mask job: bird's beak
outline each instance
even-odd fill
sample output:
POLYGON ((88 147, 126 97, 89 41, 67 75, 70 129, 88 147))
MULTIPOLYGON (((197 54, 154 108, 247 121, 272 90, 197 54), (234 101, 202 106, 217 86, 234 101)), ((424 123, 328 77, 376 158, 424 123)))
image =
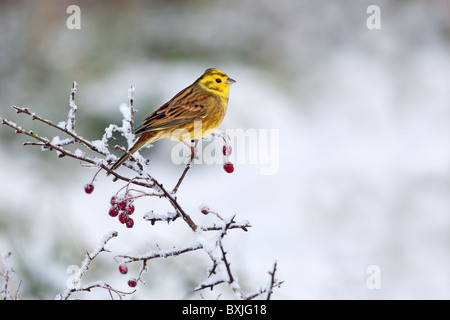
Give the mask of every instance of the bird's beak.
POLYGON ((234 79, 230 78, 229 77, 226 81, 227 84, 232 84, 236 82, 234 79))

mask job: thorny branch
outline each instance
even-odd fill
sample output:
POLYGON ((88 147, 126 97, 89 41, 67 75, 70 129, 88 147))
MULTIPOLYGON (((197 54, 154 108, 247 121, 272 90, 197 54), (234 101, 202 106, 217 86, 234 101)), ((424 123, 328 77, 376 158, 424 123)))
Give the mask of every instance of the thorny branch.
POLYGON ((177 183, 172 192, 174 194, 176 193, 186 175, 188 171, 191 167, 191 165, 195 157, 195 149, 198 142, 198 140, 196 140, 191 148, 191 154, 190 159, 177 183))
MULTIPOLYGON (((121 106, 120 110, 123 116, 122 126, 112 124, 107 127, 101 140, 90 141, 78 135, 75 131, 76 120, 75 115, 78 108, 75 102, 77 90, 77 83, 73 82, 69 102, 70 109, 68 115, 67 121, 56 124, 33 113, 27 108, 13 107, 18 114, 24 114, 68 136, 67 139, 62 140, 57 136, 52 139, 42 137, 30 130, 23 129, 15 123, 0 117, 0 123, 14 129, 16 133, 30 137, 37 141, 23 143, 27 146, 40 146, 43 151, 56 151, 58 157, 68 157, 100 169, 95 175, 93 181, 101 170, 113 176, 113 181, 122 181, 126 183, 127 190, 130 185, 138 186, 147 189, 153 190, 153 192, 141 192, 138 197, 145 196, 155 196, 166 199, 176 211, 165 215, 156 215, 149 211, 144 218, 153 224, 157 221, 173 221, 180 217, 185 221, 196 237, 195 241, 189 246, 162 251, 152 251, 142 255, 118 255, 114 258, 124 259, 124 263, 141 262, 142 266, 139 276, 146 270, 148 261, 158 258, 164 258, 178 256, 188 252, 201 250, 209 256, 212 262, 207 279, 193 290, 196 291, 208 288, 212 289, 220 283, 228 283, 239 299, 253 299, 266 293, 269 300, 275 287, 279 287, 282 282, 275 280, 276 262, 271 273, 271 280, 268 287, 250 295, 245 295, 240 287, 236 277, 232 272, 222 241, 227 232, 232 229, 240 229, 247 231, 251 224, 246 221, 238 223, 234 221, 235 215, 230 219, 222 219, 217 213, 220 223, 197 225, 179 203, 176 194, 187 174, 195 157, 196 143, 191 148, 191 158, 171 192, 146 171, 146 166, 149 162, 136 153, 123 165, 134 172, 131 178, 110 169, 110 164, 118 159, 115 155, 111 154, 108 148, 108 143, 115 132, 120 133, 127 141, 129 146, 134 143, 135 138, 133 128, 135 110, 134 105, 134 87, 129 88, 129 101, 128 106, 121 106), (94 153, 92 157, 79 149, 72 151, 66 147, 78 144, 94 153), (212 244, 203 236, 205 232, 217 234, 212 244)), ((112 292, 121 297, 129 293, 116 290, 105 283, 100 281, 82 287, 80 282, 91 263, 101 252, 105 251, 104 247, 110 239, 117 236, 117 232, 113 232, 103 238, 102 242, 91 254, 87 253, 73 286, 58 295, 58 299, 68 299, 74 292, 89 291, 94 288, 103 288, 109 291, 112 299, 112 292)), ((115 148, 127 153, 128 148, 115 145, 115 148)))
POLYGON ((125 295, 134 293, 134 291, 130 292, 125 292, 117 290, 113 288, 105 282, 99 281, 83 286, 81 285, 81 281, 86 272, 88 271, 89 267, 96 257, 102 252, 107 251, 105 248, 106 244, 113 238, 118 236, 117 232, 113 231, 105 235, 97 247, 93 252, 89 253, 87 252, 83 261, 75 276, 72 280, 72 282, 68 289, 61 293, 56 296, 56 299, 63 300, 67 300, 73 293, 78 292, 85 291, 89 291, 94 288, 103 288, 109 291, 111 298, 113 298, 112 293, 116 293, 120 299, 125 295))
POLYGON ((280 284, 281 285, 282 282, 280 282, 276 281, 275 276, 277 264, 277 262, 275 262, 274 265, 272 272, 269 272, 269 273, 271 277, 270 283, 269 287, 267 291, 268 292, 267 296, 267 300, 270 300, 270 298, 273 292, 273 289, 276 285, 278 288, 280 284))
POLYGON ((274 288, 279 288, 282 284, 285 281, 278 281, 275 277, 275 275, 277 264, 275 261, 273 269, 271 272, 268 272, 270 276, 270 281, 267 287, 266 288, 262 288, 256 292, 246 297, 250 300, 267 293, 267 300, 270 300, 274 288))
MULTIPOLYGON (((217 242, 213 249, 205 248, 204 249, 208 254, 213 263, 212 267, 210 269, 208 279, 199 285, 194 291, 197 291, 209 288, 211 290, 216 286, 222 283, 228 283, 238 298, 245 300, 251 300, 256 298, 263 294, 268 290, 272 290, 276 285, 278 287, 282 284, 274 279, 275 273, 275 269, 274 269, 270 287, 269 289, 262 289, 255 293, 247 295, 244 293, 231 269, 231 265, 226 255, 227 253, 223 246, 222 241, 228 230, 237 227, 233 216, 227 223, 225 220, 220 234, 218 236, 216 242, 217 242), (217 276, 220 272, 221 276, 217 276), (213 275, 217 275, 214 278, 213 275)), ((243 225, 239 225, 240 228, 244 227, 243 225)))
POLYGON ((4 271, 0 273, 0 279, 3 278, 3 285, 0 291, 0 297, 2 300, 6 300, 10 299, 13 300, 17 300, 20 287, 20 281, 18 287, 15 291, 14 295, 12 294, 11 289, 9 289, 11 273, 15 272, 14 271, 9 261, 12 254, 9 250, 3 257, 4 263, 4 271))

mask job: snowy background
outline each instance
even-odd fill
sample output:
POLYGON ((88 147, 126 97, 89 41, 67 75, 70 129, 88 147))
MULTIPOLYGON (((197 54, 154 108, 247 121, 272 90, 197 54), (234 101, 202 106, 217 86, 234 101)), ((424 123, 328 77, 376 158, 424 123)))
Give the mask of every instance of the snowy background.
MULTIPOLYGON (((265 286, 274 262, 278 262, 277 279, 286 281, 272 296, 278 299, 450 299, 450 1, 333 1, 293 0, 271 1, 141 1, 75 2, 81 9, 81 30, 69 30, 66 26, 68 1, 2 1, 0 7, 0 115, 48 137, 58 134, 12 111, 11 105, 23 106, 56 123, 66 119, 71 82, 78 81, 77 133, 89 139, 99 139, 108 123, 121 123, 119 105, 127 102, 127 89, 134 84, 138 122, 194 80, 208 67, 219 67, 238 82, 231 87, 230 104, 222 129, 265 130, 279 130, 279 169, 274 175, 260 175, 263 162, 236 164, 234 174, 226 174, 220 165, 195 165, 179 190, 179 202, 196 222, 205 219, 198 209, 204 203, 225 216, 237 214, 236 220, 249 220, 253 227, 246 233, 238 230, 230 231, 224 243, 232 266, 246 292, 265 286), (381 7, 381 30, 367 29, 367 6, 374 4, 381 7), (377 265, 381 273, 381 289, 367 289, 368 266, 377 265)), ((55 154, 21 144, 28 140, 8 128, 0 127, 0 254, 11 251, 15 285, 22 280, 19 296, 24 299, 50 299, 66 288, 67 266, 80 264, 86 250, 92 250, 107 232, 117 230, 120 236, 107 244, 112 253, 102 255, 89 270, 84 281, 104 280, 118 289, 129 290, 112 257, 117 254, 139 253, 189 242, 190 230, 179 220, 169 225, 154 225, 136 218, 151 210, 166 210, 165 200, 153 199, 136 203, 135 228, 127 229, 108 216, 109 198, 121 186, 100 174, 93 195, 84 194, 83 187, 96 171, 81 167, 77 161, 57 158, 55 154)), ((204 279, 209 262, 207 256, 194 253, 151 263, 135 295, 129 298, 170 299, 202 298, 191 290, 204 279)), ((141 154, 152 159, 151 173, 165 185, 174 185, 184 168, 169 162, 172 141, 161 141, 141 154)), ((201 292, 204 298, 234 297, 226 286, 218 286, 214 291, 201 292)), ((109 299, 107 291, 98 289, 76 297, 109 299)), ((128 274, 138 273, 137 263, 128 274)))

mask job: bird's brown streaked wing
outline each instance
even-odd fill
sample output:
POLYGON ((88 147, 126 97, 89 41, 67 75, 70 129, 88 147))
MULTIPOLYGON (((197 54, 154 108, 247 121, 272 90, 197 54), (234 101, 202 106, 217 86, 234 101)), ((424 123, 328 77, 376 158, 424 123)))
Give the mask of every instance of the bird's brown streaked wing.
POLYGON ((150 131, 159 130, 176 127, 205 117, 207 113, 206 103, 208 99, 211 99, 211 96, 200 90, 192 86, 180 92, 171 100, 162 106, 145 119, 143 123, 135 132, 137 134, 150 131))

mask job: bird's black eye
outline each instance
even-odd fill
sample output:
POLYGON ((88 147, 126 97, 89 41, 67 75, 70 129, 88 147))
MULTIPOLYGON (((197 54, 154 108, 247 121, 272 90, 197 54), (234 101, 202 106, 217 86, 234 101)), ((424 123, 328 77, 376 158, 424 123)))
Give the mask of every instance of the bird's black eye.
POLYGON ((219 78, 218 77, 215 81, 218 83, 221 83, 223 81, 219 78))

